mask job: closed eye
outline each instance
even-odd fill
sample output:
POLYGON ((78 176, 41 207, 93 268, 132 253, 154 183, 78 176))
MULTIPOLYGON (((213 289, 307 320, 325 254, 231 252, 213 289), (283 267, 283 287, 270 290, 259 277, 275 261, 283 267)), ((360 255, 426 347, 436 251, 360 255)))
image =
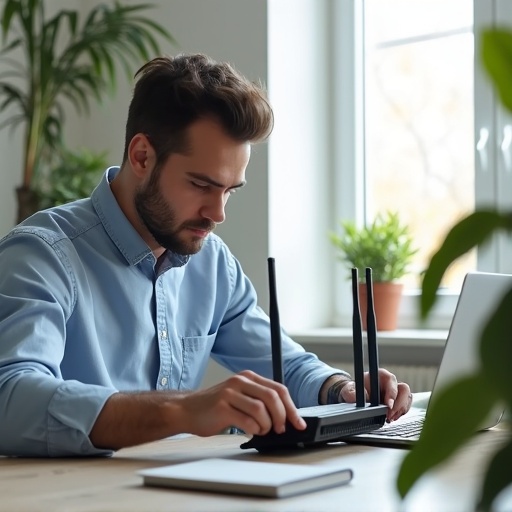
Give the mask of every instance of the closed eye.
MULTIPOLYGON (((196 188, 204 192, 206 192, 210 190, 211 189, 211 185, 207 183, 195 181, 190 181, 191 184, 196 188)), ((225 193, 229 194, 230 195, 236 192, 241 187, 237 186, 226 190, 225 193)))
POLYGON ((201 190, 206 191, 211 187, 211 185, 204 183, 193 181, 189 182, 196 188, 197 188, 201 190))
POLYGON ((201 174, 202 173, 187 172, 188 178, 192 186, 203 191, 209 191, 210 187, 214 187, 218 189, 224 189, 224 194, 230 194, 236 190, 236 189, 241 188, 247 184, 245 180, 240 181, 239 183, 227 189, 226 190, 223 184, 212 179, 208 176, 201 174))

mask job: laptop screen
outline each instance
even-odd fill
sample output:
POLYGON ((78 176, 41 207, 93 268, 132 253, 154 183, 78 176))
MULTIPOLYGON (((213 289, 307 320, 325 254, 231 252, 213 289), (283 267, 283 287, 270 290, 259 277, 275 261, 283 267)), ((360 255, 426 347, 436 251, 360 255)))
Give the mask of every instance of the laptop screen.
MULTIPOLYGON (((512 287, 512 275, 477 272, 471 272, 466 275, 450 328, 443 356, 433 388, 432 397, 448 384, 458 378, 471 373, 479 367, 479 347, 481 333, 487 322, 506 292, 512 287)), ((497 411, 489 420, 489 425, 483 425, 482 428, 487 428, 497 423, 503 411, 497 411)))

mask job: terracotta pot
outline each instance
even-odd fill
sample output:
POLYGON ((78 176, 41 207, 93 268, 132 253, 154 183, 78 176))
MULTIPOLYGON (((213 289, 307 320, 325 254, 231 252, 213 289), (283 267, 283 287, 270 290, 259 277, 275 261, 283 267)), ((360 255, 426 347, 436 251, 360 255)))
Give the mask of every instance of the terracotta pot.
MULTIPOLYGON (((403 283, 383 282, 374 282, 373 286, 374 308, 376 317, 377 331, 384 331, 395 330, 397 325, 397 320, 399 307, 403 289, 403 283)), ((367 302, 366 285, 363 283, 359 283, 360 307, 362 319, 363 329, 366 330, 366 318, 367 302)))

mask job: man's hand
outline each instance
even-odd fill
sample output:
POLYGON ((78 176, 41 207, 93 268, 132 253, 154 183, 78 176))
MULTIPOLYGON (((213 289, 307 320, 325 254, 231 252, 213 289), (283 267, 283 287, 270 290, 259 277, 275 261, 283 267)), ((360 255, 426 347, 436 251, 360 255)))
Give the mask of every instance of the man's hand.
POLYGON ((232 376, 225 381, 211 388, 181 395, 181 400, 177 405, 181 408, 183 416, 179 423, 184 422, 182 431, 202 436, 208 436, 213 435, 230 426, 235 426, 252 435, 262 435, 267 433, 272 429, 277 433, 284 433, 286 419, 297 429, 302 430, 306 427, 306 423, 299 415, 286 387, 283 385, 262 377, 251 371, 244 371, 232 376))
MULTIPOLYGON (((379 370, 379 382, 381 399, 381 403, 388 406, 387 419, 388 422, 393 421, 409 411, 412 403, 412 395, 409 385, 403 382, 398 382, 395 375, 381 367, 379 370)), ((321 394, 322 403, 327 403, 328 390, 335 384, 338 392, 338 401, 352 403, 356 402, 355 382, 346 376, 340 375, 334 375, 327 380, 322 387, 321 394)), ((365 372, 364 378, 366 399, 370 392, 370 380, 369 373, 365 372)))
POLYGON ((302 430, 306 428, 306 423, 298 413, 286 387, 273 381, 260 376, 251 371, 244 371, 230 377, 225 381, 211 388, 194 392, 167 391, 152 391, 136 393, 115 393, 106 402, 90 432, 90 440, 97 448, 116 449, 152 441, 181 433, 188 433, 204 436, 214 435, 231 426, 237 427, 251 435, 268 433, 272 427, 277 434, 285 431, 286 420, 297 429, 302 430))

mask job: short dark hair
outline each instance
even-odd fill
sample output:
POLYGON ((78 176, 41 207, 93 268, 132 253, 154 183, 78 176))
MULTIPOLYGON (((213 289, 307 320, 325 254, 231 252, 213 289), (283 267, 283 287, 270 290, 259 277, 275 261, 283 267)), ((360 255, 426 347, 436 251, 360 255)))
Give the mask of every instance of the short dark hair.
POLYGON ((137 80, 129 110, 126 128, 123 163, 127 160, 128 146, 134 135, 141 132, 147 136, 156 152, 158 162, 164 162, 171 153, 185 152, 187 148, 186 131, 190 124, 202 118, 213 118, 219 122, 228 135, 239 141, 253 143, 265 140, 273 129, 273 113, 264 90, 260 84, 251 82, 227 63, 219 63, 203 54, 181 55, 173 57, 159 57, 150 61, 140 68, 135 75, 137 80))

